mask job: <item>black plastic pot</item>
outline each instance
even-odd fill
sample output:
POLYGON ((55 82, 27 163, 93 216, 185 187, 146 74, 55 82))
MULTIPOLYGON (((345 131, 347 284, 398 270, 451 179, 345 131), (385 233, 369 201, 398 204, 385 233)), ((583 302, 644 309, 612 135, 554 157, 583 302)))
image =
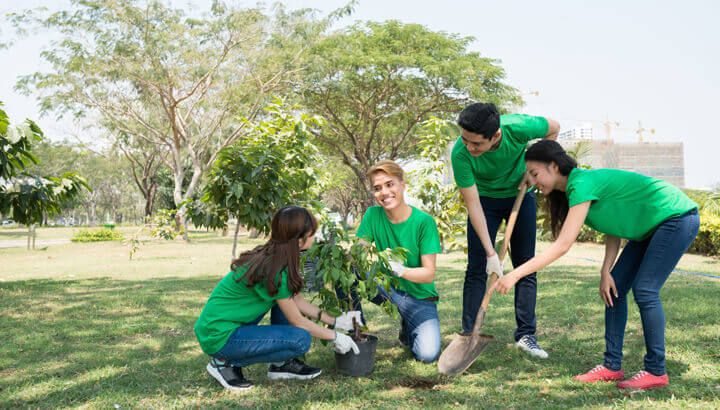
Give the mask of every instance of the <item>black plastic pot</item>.
POLYGON ((356 343, 359 349, 359 354, 356 355, 352 350, 344 354, 335 352, 336 366, 341 373, 351 376, 366 376, 372 373, 374 366, 374 358, 378 340, 377 336, 367 335, 367 339, 356 343))

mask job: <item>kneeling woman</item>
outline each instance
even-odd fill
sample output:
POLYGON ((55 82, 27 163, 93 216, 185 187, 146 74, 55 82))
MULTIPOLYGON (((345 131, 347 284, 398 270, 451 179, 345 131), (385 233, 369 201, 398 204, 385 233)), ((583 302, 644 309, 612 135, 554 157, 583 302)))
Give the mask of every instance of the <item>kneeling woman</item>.
POLYGON ((582 170, 557 142, 545 140, 537 143, 528 149, 525 158, 530 179, 548 198, 552 230, 557 239, 547 250, 498 280, 494 288, 505 294, 519 279, 548 265, 566 253, 577 238, 583 223, 606 235, 605 258, 601 269, 600 295, 605 304, 605 344, 604 363, 574 379, 585 382, 622 380, 624 376, 621 366, 623 341, 627 318, 627 294, 631 288, 641 316, 646 348, 644 369, 629 379, 618 383, 619 388, 646 389, 665 386, 669 383, 665 365, 665 317, 659 294, 661 288, 697 234, 699 226, 698 206, 680 190, 666 182, 631 172, 613 169, 582 170), (629 240, 617 261, 622 237, 629 240))
POLYGON ((349 336, 314 323, 305 317, 313 318, 340 330, 352 330, 352 317, 359 318, 359 312, 352 312, 336 318, 330 316, 305 300, 299 293, 302 288, 302 281, 299 271, 299 252, 312 246, 317 223, 313 216, 303 207, 289 206, 279 210, 273 217, 271 236, 267 243, 243 254, 231 264, 232 271, 225 276, 215 288, 195 325, 195 332, 202 350, 213 358, 206 367, 209 374, 227 389, 239 391, 252 387, 252 383, 243 376, 242 367, 256 363, 269 363, 268 379, 311 379, 319 375, 321 370, 306 365, 297 358, 309 350, 312 336, 325 340, 333 341, 336 350, 343 354, 352 349, 357 355, 359 349, 349 336), (271 326, 259 326, 258 322, 271 309, 271 326))
POLYGON ((404 197, 405 186, 402 168, 393 161, 380 161, 367 172, 375 199, 378 205, 368 208, 357 231, 356 237, 374 243, 379 250, 398 247, 405 247, 410 252, 404 262, 391 262, 394 274, 399 277, 399 286, 388 294, 383 287, 378 287, 380 294, 373 302, 377 303, 385 299, 396 305, 401 317, 400 341, 410 348, 415 359, 428 363, 435 361, 440 353, 440 329, 437 307, 438 295, 434 282, 436 263, 436 254, 441 252, 438 229, 432 216, 406 203, 404 197))

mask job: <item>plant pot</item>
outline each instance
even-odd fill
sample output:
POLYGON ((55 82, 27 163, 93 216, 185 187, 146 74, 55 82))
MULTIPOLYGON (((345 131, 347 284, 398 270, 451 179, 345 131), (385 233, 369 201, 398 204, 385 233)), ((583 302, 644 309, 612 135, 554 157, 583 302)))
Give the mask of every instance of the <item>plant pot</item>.
POLYGON ((357 355, 351 350, 345 354, 335 353, 336 366, 339 371, 344 374, 355 377, 364 376, 371 374, 374 368, 374 358, 378 340, 377 336, 367 335, 365 340, 359 341, 355 341, 360 351, 357 355))

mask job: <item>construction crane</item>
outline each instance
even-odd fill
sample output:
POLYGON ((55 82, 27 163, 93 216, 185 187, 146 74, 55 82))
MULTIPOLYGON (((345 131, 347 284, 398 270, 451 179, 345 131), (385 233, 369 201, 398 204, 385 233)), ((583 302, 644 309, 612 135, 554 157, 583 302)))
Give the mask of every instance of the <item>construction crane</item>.
POLYGON ((644 142, 644 138, 643 133, 646 131, 650 132, 651 136, 655 134, 655 129, 653 128, 644 128, 641 123, 641 121, 638 121, 638 127, 636 130, 636 132, 638 136, 638 143, 642 143, 644 142))

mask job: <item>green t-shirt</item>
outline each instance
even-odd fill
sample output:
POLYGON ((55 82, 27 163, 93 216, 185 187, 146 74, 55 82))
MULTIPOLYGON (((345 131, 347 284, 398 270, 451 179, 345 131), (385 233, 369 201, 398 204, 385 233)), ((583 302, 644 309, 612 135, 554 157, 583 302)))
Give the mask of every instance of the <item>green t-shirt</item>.
POLYGON ((500 116, 500 127, 502 131, 502 139, 498 148, 475 157, 470 154, 462 141, 461 137, 457 139, 451 154, 451 161, 455 181, 458 187, 466 188, 476 185, 480 196, 495 198, 516 197, 518 187, 526 170, 524 156, 529 141, 547 136, 548 129, 547 118, 522 114, 510 114, 500 116))
POLYGON ((696 204, 682 191, 670 183, 654 178, 628 171, 613 169, 599 169, 587 170, 575 168, 569 175, 566 192, 570 207, 588 201, 592 201, 585 223, 592 228, 603 233, 622 238, 638 241, 645 239, 664 221, 697 208, 696 204))
POLYGON ((244 278, 238 283, 235 279, 242 278, 248 267, 242 266, 235 271, 229 273, 220 281, 211 294, 194 327, 196 336, 203 351, 209 355, 215 354, 226 344, 229 337, 238 327, 250 323, 271 309, 276 300, 293 296, 288 287, 287 269, 283 269, 278 275, 280 279, 277 294, 273 296, 269 295, 264 283, 259 283, 251 287, 247 287, 247 282, 244 278))
MULTIPOLYGON (((382 207, 378 206, 371 206, 366 212, 357 231, 356 236, 374 243, 379 250, 400 247, 406 248, 409 252, 404 265, 411 268, 422 266, 421 255, 441 253, 441 248, 437 226, 432 216, 414 207, 409 218, 405 221, 395 224, 391 223, 382 207)), ((399 278, 399 290, 403 291, 417 299, 421 299, 438 296, 434 282, 425 284, 411 282, 403 278, 399 278)))

